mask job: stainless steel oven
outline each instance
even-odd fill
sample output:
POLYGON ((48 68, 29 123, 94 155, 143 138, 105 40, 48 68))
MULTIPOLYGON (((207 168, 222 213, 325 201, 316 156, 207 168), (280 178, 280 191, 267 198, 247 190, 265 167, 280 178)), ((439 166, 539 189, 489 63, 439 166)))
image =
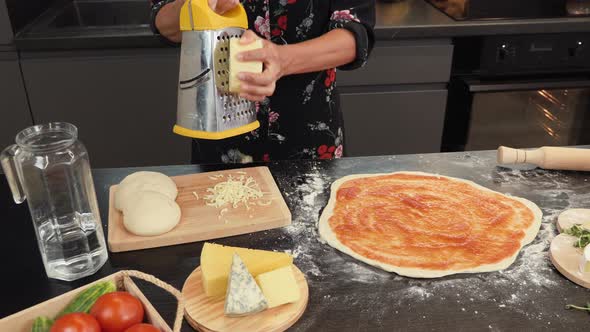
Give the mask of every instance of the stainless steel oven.
POLYGON ((590 46, 589 35, 514 36, 492 37, 481 40, 470 39, 458 42, 451 81, 443 135, 442 151, 461 151, 494 149, 501 145, 516 147, 555 146, 590 144, 590 46))

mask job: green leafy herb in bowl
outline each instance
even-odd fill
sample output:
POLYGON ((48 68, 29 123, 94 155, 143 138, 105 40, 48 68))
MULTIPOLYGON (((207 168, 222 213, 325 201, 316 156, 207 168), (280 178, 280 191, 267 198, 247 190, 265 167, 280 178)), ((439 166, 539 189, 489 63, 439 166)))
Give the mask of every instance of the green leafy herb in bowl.
POLYGON ((576 224, 571 227, 571 228, 568 229, 563 233, 573 236, 577 238, 577 240, 575 244, 574 242, 574 247, 581 248, 585 248, 589 243, 590 245, 590 230, 585 228, 580 224, 576 224))

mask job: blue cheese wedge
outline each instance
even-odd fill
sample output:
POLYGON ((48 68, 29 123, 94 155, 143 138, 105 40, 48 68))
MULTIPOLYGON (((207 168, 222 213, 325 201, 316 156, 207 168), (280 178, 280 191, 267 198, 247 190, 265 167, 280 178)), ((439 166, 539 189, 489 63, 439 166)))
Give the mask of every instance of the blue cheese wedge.
POLYGON ((580 259, 580 263, 579 267, 580 271, 584 274, 590 274, 590 245, 587 245, 584 249, 582 255, 580 259))
POLYGON ((227 288, 224 309, 225 315, 229 317, 238 317, 253 314, 264 310, 268 308, 268 302, 255 280, 238 254, 234 253, 227 288))

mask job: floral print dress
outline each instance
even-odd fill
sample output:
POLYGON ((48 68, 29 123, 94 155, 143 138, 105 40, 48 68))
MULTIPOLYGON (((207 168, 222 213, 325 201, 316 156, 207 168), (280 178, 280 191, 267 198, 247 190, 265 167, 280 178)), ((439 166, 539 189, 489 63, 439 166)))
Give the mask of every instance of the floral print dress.
MULTIPOLYGON (((257 117, 261 124, 260 128, 247 134, 222 140, 193 140, 193 163, 244 163, 256 161, 295 159, 327 159, 343 157, 344 143, 343 121, 339 103, 339 96, 336 89, 336 68, 323 71, 287 76, 280 79, 277 83, 274 95, 257 104, 257 117)), ((348 29, 356 38, 356 58, 353 62, 338 68, 344 70, 357 69, 365 64, 373 46, 373 29, 375 18, 375 0, 241 0, 248 15, 250 28, 260 36, 278 44, 293 44, 318 37, 330 30, 339 28, 348 29)))

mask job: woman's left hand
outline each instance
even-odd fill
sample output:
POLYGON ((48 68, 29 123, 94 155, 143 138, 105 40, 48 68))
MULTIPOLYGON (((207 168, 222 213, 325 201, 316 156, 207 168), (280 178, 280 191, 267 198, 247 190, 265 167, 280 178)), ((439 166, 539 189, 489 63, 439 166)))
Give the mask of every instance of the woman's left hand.
MULTIPOLYGON (((259 61, 263 62, 263 72, 259 74, 242 72, 238 74, 238 78, 242 81, 240 85, 241 89, 240 96, 252 101, 261 101, 274 93, 276 85, 276 81, 283 76, 285 65, 285 61, 281 47, 267 40, 263 40, 263 48, 239 53, 237 56, 239 61, 259 61)), ((249 30, 245 32, 240 41, 243 44, 248 44, 260 39, 253 31, 249 30)))

